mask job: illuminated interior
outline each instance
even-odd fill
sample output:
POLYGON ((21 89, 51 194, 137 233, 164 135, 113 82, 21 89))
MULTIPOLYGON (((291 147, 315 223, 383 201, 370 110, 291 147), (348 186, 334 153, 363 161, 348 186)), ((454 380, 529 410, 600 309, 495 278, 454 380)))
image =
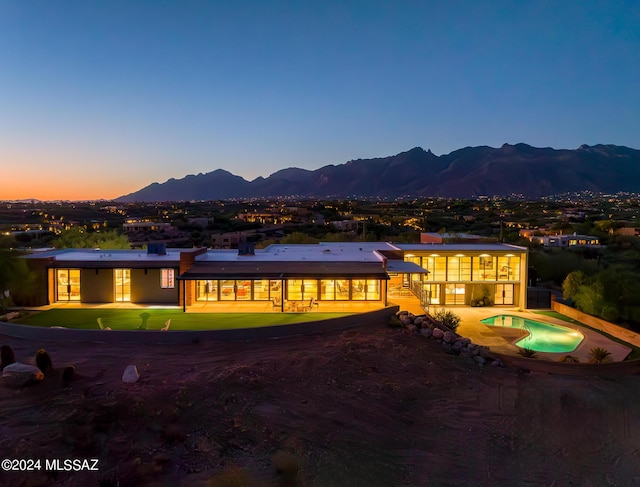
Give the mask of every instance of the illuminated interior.
POLYGON ((56 299, 58 301, 80 301, 81 298, 80 293, 80 269, 56 269, 56 290, 57 294, 56 299))
POLYGON ((114 300, 117 302, 129 302, 131 299, 131 276, 130 269, 114 269, 114 279, 115 287, 114 300))

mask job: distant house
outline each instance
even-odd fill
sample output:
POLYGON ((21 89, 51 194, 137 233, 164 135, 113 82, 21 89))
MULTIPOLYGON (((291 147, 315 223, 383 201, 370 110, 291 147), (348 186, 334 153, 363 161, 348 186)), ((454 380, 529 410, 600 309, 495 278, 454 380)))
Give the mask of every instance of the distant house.
POLYGON ((162 230, 170 230, 173 228, 171 223, 165 222, 157 222, 134 220, 127 220, 123 225, 123 230, 125 233, 140 232, 156 232, 162 230))
POLYGON ((336 229, 343 232, 358 232, 358 227, 359 221, 355 220, 341 220, 337 221, 330 221, 326 223, 332 226, 336 229))
POLYGON ((467 233, 436 233, 424 232, 420 234, 420 243, 435 243, 439 244, 450 243, 483 243, 496 242, 495 238, 486 237, 467 233))
POLYGON ((599 238, 595 236, 583 235, 574 234, 570 235, 558 235, 530 236, 529 239, 531 242, 538 243, 546 247, 563 247, 586 246, 600 246, 599 238))

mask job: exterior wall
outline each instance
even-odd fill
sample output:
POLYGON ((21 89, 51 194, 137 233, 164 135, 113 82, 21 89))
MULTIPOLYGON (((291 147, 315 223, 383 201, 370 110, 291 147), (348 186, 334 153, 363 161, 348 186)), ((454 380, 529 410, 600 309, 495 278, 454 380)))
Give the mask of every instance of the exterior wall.
POLYGON ((81 302, 86 303, 110 303, 114 301, 114 292, 113 269, 81 269, 80 278, 80 288, 81 302))
POLYGON ((501 298, 503 289, 507 294, 511 288, 502 286, 513 286, 513 302, 507 302, 496 304, 508 306, 526 307, 527 260, 527 253, 518 252, 513 255, 519 258, 519 264, 511 263, 511 268, 507 269, 507 264, 504 260, 506 252, 513 253, 510 249, 501 252, 476 250, 468 251, 461 257, 467 260, 464 267, 453 267, 455 272, 451 272, 451 259, 455 259, 459 254, 439 248, 437 250, 421 251, 412 251, 410 256, 405 254, 405 260, 413 262, 430 271, 427 275, 410 274, 410 280, 422 280, 425 286, 439 295, 439 302, 432 303, 445 306, 460 305, 470 306, 472 298, 481 298, 487 293, 494 303, 498 294, 501 298), (426 259, 433 253, 438 253, 436 269, 429 269, 426 259), (492 263, 483 268, 476 260, 482 257, 487 259, 492 263), (451 276, 456 273, 463 277, 451 276), (457 285, 454 291, 451 285, 457 285))
POLYGON ((47 267, 53 260, 53 258, 46 258, 44 259, 39 259, 27 260, 28 267, 33 274, 35 280, 33 288, 33 292, 29 296, 25 296, 23 302, 15 303, 24 306, 40 306, 49 304, 48 285, 47 286, 49 280, 47 267))
POLYGON ((591 315, 589 315, 569 306, 563 304, 556 301, 552 294, 551 305, 552 309, 564 315, 577 320, 587 325, 602 331, 634 345, 640 347, 640 335, 632 331, 591 315))
POLYGON ((436 235, 428 233, 421 233, 420 236, 420 243, 436 243, 440 244, 443 243, 443 239, 441 235, 436 235))
MULTIPOLYGON (((207 248, 195 248, 197 249, 188 250, 180 252, 180 263, 179 274, 182 274, 192 267, 195 262, 197 256, 207 252, 207 248)), ((195 281, 183 281, 183 285, 179 285, 179 304, 184 307, 192 305, 195 299, 195 281)))
MULTIPOLYGON (((131 302, 138 303, 152 303, 178 305, 179 301, 179 293, 178 282, 174 280, 174 288, 161 288, 161 269, 131 269, 131 302)), ((174 269, 175 275, 178 275, 178 269, 174 269)))

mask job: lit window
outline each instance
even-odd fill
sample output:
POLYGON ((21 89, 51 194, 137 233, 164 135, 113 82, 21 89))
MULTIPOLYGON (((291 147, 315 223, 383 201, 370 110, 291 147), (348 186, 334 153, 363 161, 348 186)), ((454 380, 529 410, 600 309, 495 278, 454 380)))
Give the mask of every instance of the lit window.
POLYGON ((174 269, 161 269, 161 288, 166 289, 175 287, 174 282, 174 269))

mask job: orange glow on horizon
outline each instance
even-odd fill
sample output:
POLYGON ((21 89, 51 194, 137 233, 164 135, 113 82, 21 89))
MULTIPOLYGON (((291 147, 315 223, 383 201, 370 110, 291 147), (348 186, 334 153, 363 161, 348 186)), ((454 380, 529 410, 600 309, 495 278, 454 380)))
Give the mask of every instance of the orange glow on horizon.
POLYGON ((4 186, 0 192, 0 200, 16 200, 35 199, 44 201, 59 200, 83 201, 94 200, 111 200, 140 189, 149 183, 145 183, 133 188, 130 182, 117 184, 99 179, 91 180, 68 179, 56 180, 52 178, 44 181, 36 179, 30 180, 22 180, 20 185, 13 182, 4 186))

